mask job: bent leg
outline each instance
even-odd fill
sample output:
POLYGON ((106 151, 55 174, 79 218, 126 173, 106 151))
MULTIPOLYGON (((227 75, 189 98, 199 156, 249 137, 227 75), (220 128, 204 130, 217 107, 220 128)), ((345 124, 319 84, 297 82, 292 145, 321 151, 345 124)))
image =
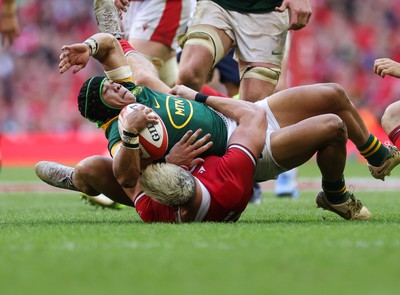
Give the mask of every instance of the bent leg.
POLYGON ((338 115, 343 120, 346 125, 349 139, 358 147, 366 143, 370 134, 366 126, 357 110, 345 91, 339 84, 333 83, 327 83, 325 84, 318 84, 289 88, 276 93, 272 95, 268 98, 268 103, 278 122, 281 127, 285 127, 296 123, 307 118, 314 116, 331 113, 338 115))
POLYGON ((95 196, 101 193, 108 197, 114 201, 131 207, 133 204, 131 200, 114 176, 112 168, 113 159, 100 156, 91 156, 79 162, 72 176, 73 183, 77 189, 90 196, 95 196))
POLYGON ((202 28, 207 28, 208 33, 215 32, 209 36, 207 33, 208 38, 199 38, 203 35, 193 35, 193 37, 186 42, 182 50, 181 58, 179 64, 179 75, 177 83, 185 85, 199 92, 203 86, 211 77, 211 75, 214 65, 228 53, 233 43, 233 42, 224 31, 208 25, 203 25, 198 27, 194 26, 190 29, 193 31, 202 30, 202 28), (215 45, 220 43, 220 46, 215 45))
POLYGON ((346 127, 343 122, 338 116, 331 114, 327 114, 306 119, 294 125, 283 128, 271 134, 271 148, 272 154, 276 162, 281 166, 290 169, 299 166, 307 161, 317 152, 317 163, 321 171, 323 178, 329 181, 337 181, 342 178, 346 159, 346 148, 347 136, 346 127))
POLYGON ((280 68, 276 65, 265 63, 256 63, 244 62, 239 60, 239 65, 241 74, 240 91, 240 99, 252 102, 260 101, 273 93, 279 78, 280 72, 280 68))

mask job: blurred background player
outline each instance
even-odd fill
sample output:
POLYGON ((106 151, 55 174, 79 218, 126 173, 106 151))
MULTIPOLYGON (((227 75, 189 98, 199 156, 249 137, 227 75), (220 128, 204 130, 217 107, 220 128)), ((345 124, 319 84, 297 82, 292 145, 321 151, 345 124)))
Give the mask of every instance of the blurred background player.
MULTIPOLYGON (((19 35, 20 31, 18 20, 16 3, 15 0, 0 0, 0 36, 2 48, 8 45, 12 45, 16 37, 19 35)), ((2 154, 0 149, 0 169, 2 165, 2 154)), ((2 133, 0 129, 0 145, 1 147, 2 133)), ((3 62, 2 65, 3 67, 3 62)))
MULTIPOLYGON (((176 55, 178 47, 178 43, 177 36, 185 32, 191 17, 192 9, 192 0, 143 0, 139 1, 121 0, 114 0, 115 6, 121 19, 121 25, 125 35, 121 37, 127 40, 135 49, 144 54, 152 61, 158 70, 160 79, 170 87, 175 85, 178 75, 178 68, 176 55)), ((103 13, 106 7, 113 0, 95 0, 95 14, 97 19, 115 17, 115 15, 103 13)))
POLYGON ((0 34, 1 42, 2 46, 8 45, 12 45, 16 37, 19 35, 20 31, 17 13, 16 0, 0 0, 0 34))
MULTIPOLYGON (((386 109, 381 119, 381 124, 384 130, 388 136, 390 140, 396 147, 400 148, 400 99, 390 104, 386 109)), ((400 63, 388 58, 376 59, 374 65, 374 72, 379 75, 383 78, 387 75, 397 78, 400 78, 400 63)))

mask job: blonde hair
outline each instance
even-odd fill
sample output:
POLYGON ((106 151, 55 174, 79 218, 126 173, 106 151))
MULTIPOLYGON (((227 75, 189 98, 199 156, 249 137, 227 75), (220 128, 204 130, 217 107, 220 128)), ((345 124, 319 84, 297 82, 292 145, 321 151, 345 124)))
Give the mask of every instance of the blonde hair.
POLYGON ((171 206, 179 206, 186 203, 195 196, 196 190, 195 180, 189 172, 176 165, 168 163, 156 163, 148 166, 143 172, 139 182, 144 192, 151 198, 160 203, 171 206))

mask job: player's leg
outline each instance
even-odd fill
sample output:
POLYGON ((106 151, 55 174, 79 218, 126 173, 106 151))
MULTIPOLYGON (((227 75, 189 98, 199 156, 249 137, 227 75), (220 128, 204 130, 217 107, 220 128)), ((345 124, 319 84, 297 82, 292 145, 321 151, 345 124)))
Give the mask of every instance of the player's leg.
POLYGON ((198 91, 200 91, 203 85, 210 80, 212 71, 214 67, 225 55, 229 50, 232 45, 232 41, 225 32, 209 25, 201 25, 199 26, 192 26, 186 34, 179 64, 179 71, 178 84, 182 84, 198 91))
POLYGON ((202 87, 211 77, 212 71, 215 66, 228 52, 232 48, 234 37, 233 30, 230 24, 229 15, 226 11, 213 1, 197 1, 195 11, 189 27, 186 33, 179 37, 179 44, 182 48, 182 52, 179 64, 179 73, 178 84, 182 84, 198 91, 200 91, 202 87))
POLYGON ((280 77, 283 60, 287 46, 287 37, 289 20, 287 12, 284 13, 271 12, 267 13, 255 14, 248 14, 232 13, 232 25, 235 29, 235 35, 237 48, 235 53, 238 59, 241 80, 240 89, 240 98, 249 101, 256 102, 272 94, 274 91, 280 77))
POLYGON ((267 63, 254 63, 246 62, 239 60, 239 65, 241 73, 240 94, 240 98, 247 101, 255 102, 260 100, 270 95, 274 92, 280 73, 280 68, 275 65, 267 63))
POLYGON ((192 7, 190 1, 180 0, 181 1, 150 0, 141 2, 133 2, 128 9, 128 15, 130 12, 130 26, 128 38, 129 42, 135 49, 144 54, 151 60, 158 70, 161 80, 171 87, 176 83, 178 70, 177 69, 176 51, 178 48, 178 35, 184 34, 190 19, 192 7), (131 10, 136 10, 132 15, 131 10))
POLYGON ((330 113, 338 115, 346 124, 348 131, 349 138, 358 146, 362 145, 367 141, 369 134, 368 130, 360 115, 354 105, 350 100, 343 88, 339 84, 331 83, 317 84, 290 88, 281 91, 272 95, 268 98, 268 104, 276 119, 281 127, 289 126, 312 116, 330 113))
POLYGON ((396 101, 387 107, 381 120, 381 124, 384 130, 393 144, 398 148, 400 148, 400 101, 396 101))
POLYGON ((284 172, 278 175, 278 178, 277 178, 275 183, 274 192, 277 197, 283 197, 298 198, 300 193, 297 187, 297 180, 298 176, 297 175, 298 171, 297 167, 292 169, 284 172))
POLYGON ((94 0, 93 4, 94 12, 95 17, 100 31, 106 33, 112 34, 114 36, 118 39, 122 39, 124 34, 121 30, 120 21, 118 15, 117 9, 114 5, 113 0, 94 0))
MULTIPOLYGON (((274 190, 276 197, 287 197, 296 198, 300 196, 300 192, 298 188, 298 168, 294 168, 278 175, 278 177, 275 182, 274 190)), ((285 51, 281 66, 281 73, 279 77, 278 83, 275 88, 275 92, 277 92, 288 88, 288 65, 290 50, 290 32, 287 33, 285 51)))
MULTIPOLYGON (((390 175, 391 170, 400 163, 400 154, 396 148, 391 146, 385 147, 374 135, 370 133, 357 110, 345 91, 339 84, 332 83, 296 87, 281 91, 268 98, 268 104, 281 127, 287 126, 293 124, 311 116, 322 114, 332 113, 338 115, 345 123, 347 127, 349 139, 355 144, 361 155, 365 157, 368 162, 370 171, 373 177, 383 180, 385 176, 390 175)), ((265 101, 259 103, 263 105, 265 101)))
POLYGON ((39 162, 35 167, 35 171, 38 177, 50 185, 65 189, 78 191, 90 196, 96 196, 100 194, 104 194, 111 199, 116 202, 130 206, 132 206, 132 202, 114 177, 112 169, 112 159, 100 156, 93 156, 84 159, 77 164, 75 168, 66 166, 58 163, 45 161, 39 162))
POLYGON ((322 185, 323 191, 318 194, 317 199, 317 206, 336 213, 346 219, 370 219, 370 211, 351 195, 347 190, 343 174, 346 160, 346 149, 347 135, 346 126, 338 116, 331 114, 326 115, 316 116, 302 121, 292 126, 289 126, 271 134, 271 150, 276 163, 285 168, 294 168, 306 162, 317 152, 317 163, 322 175, 322 185))

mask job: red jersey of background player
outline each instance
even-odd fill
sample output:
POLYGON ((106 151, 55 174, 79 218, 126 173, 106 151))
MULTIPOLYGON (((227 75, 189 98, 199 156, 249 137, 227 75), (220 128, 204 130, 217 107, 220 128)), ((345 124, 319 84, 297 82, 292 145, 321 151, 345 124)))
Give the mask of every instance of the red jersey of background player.
MULTIPOLYGON (((206 157, 204 163, 198 166, 193 170, 192 175, 200 181, 202 192, 202 202, 194 221, 201 222, 233 222, 237 221, 247 205, 252 195, 254 170, 256 161, 254 157, 245 147, 235 144, 229 147, 225 155, 221 157, 213 156, 206 157)), ((175 208, 158 203, 143 193, 139 193, 135 199, 135 208, 142 220, 146 222, 164 222, 177 223, 181 222, 179 207, 175 208)))

